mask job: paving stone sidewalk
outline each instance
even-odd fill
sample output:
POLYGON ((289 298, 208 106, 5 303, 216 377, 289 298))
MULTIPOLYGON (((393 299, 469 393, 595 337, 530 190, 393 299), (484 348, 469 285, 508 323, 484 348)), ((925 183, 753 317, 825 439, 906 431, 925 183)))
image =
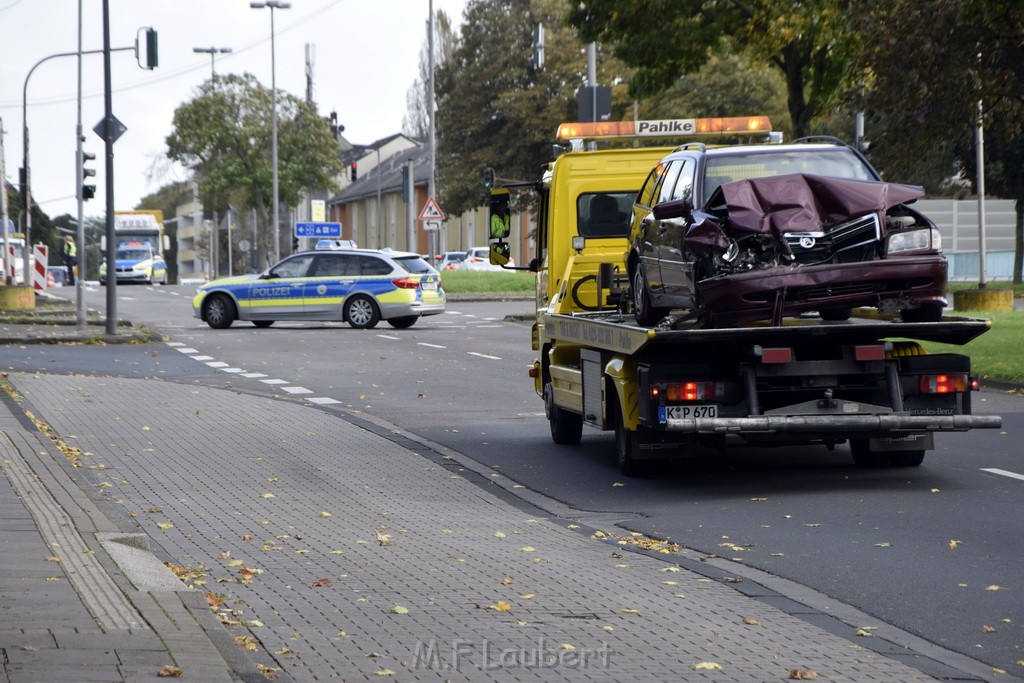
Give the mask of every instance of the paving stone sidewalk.
MULTIPOLYGON (((175 566, 184 580, 179 592, 149 591, 162 605, 174 599, 198 619, 197 641, 179 647, 178 652, 203 651, 182 664, 171 652, 155 650, 145 662, 178 661, 187 679, 210 680, 232 668, 236 677, 249 678, 257 669, 280 680, 564 680, 783 681, 794 671, 815 671, 818 680, 867 681, 933 680, 929 675, 981 681, 893 645, 879 653, 836 634, 836 628, 795 616, 751 595, 770 592, 726 575, 690 572, 681 556, 631 552, 611 539, 490 492, 504 492, 448 456, 336 410, 269 396, 152 380, 17 374, 8 377, 37 416, 78 452, 79 469, 26 460, 27 466, 52 472, 39 480, 72 496, 84 489, 115 533, 144 535, 152 555, 175 566), (205 626, 206 592, 211 594, 226 638, 205 626)), ((57 627, 23 605, 2 622, 27 626, 20 638, 57 627)), ((82 628, 79 647, 107 635, 79 607, 69 628, 82 628)), ((113 567, 136 608, 147 600, 134 569, 113 567)), ((17 555, 27 571, 45 574, 45 547, 26 544, 17 555)), ((0 527, 4 544, 20 530, 31 536, 31 522, 22 516, 0 527)), ((49 599, 55 608, 76 602, 62 581, 49 599)), ((72 521, 84 538, 98 526, 79 514, 72 521)), ((2 423, 11 441, 28 438, 8 420, 2 423)), ((8 605, 13 587, 0 582, 0 605, 8 605)), ((18 643, 5 637, 3 648, 17 650, 18 643)), ((22 455, 35 447, 14 445, 22 455)), ((65 511, 81 502, 62 501, 65 511)))

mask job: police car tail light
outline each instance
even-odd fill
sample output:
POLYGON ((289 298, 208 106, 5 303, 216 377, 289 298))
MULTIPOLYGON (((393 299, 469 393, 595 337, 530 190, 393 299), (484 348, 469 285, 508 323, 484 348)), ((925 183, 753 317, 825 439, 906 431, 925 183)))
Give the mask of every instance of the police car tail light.
POLYGON ((401 289, 414 289, 418 288, 420 284, 420 280, 416 278, 401 278, 392 280, 392 284, 401 289))
POLYGON ((918 376, 918 389, 921 394, 931 394, 962 393, 972 389, 975 383, 971 381, 966 373, 956 373, 952 374, 931 374, 918 376))
POLYGON ((714 399, 719 392, 719 387, 715 382, 705 381, 685 381, 668 383, 652 387, 651 394, 652 398, 664 397, 666 401, 671 402, 697 401, 714 399))

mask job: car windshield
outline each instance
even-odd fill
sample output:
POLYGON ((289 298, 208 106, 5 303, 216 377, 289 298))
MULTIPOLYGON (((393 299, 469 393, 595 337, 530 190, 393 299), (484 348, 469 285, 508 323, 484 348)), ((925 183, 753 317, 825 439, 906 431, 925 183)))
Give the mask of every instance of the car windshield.
POLYGON ((702 190, 702 203, 706 203, 715 189, 727 182, 752 178, 798 173, 866 180, 878 179, 868 166, 850 149, 843 147, 831 149, 782 150, 707 157, 704 174, 705 180, 702 190))
POLYGON ((430 265, 420 257, 416 256, 409 256, 395 258, 399 265, 409 273, 418 274, 427 274, 433 271, 430 265))
POLYGON ((116 251, 116 260, 134 260, 136 261, 148 259, 152 257, 152 253, 147 249, 142 249, 135 248, 131 249, 120 249, 116 251))

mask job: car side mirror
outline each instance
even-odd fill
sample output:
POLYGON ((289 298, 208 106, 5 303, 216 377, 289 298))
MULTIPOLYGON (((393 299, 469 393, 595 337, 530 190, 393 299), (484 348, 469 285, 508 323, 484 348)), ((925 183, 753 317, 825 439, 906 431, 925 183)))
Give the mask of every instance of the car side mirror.
POLYGON ((685 218, 688 220, 692 219, 693 205, 689 199, 682 199, 659 203, 652 208, 652 213, 657 220, 661 220, 677 218, 685 218))
POLYGON ((506 266, 510 260, 510 244, 505 242, 498 242, 490 245, 489 250, 489 260, 492 265, 506 266))
POLYGON ((491 190, 489 212, 489 239, 503 240, 509 236, 511 231, 510 221, 511 217, 509 189, 504 188, 496 188, 491 190))

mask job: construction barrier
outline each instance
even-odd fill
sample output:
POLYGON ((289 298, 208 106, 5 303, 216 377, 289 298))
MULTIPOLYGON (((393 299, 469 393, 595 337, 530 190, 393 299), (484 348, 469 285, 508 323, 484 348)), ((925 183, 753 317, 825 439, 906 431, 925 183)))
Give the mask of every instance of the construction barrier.
POLYGON ((38 291, 45 291, 47 287, 48 261, 48 246, 44 244, 36 244, 33 248, 34 263, 32 273, 32 280, 33 288, 38 291))

